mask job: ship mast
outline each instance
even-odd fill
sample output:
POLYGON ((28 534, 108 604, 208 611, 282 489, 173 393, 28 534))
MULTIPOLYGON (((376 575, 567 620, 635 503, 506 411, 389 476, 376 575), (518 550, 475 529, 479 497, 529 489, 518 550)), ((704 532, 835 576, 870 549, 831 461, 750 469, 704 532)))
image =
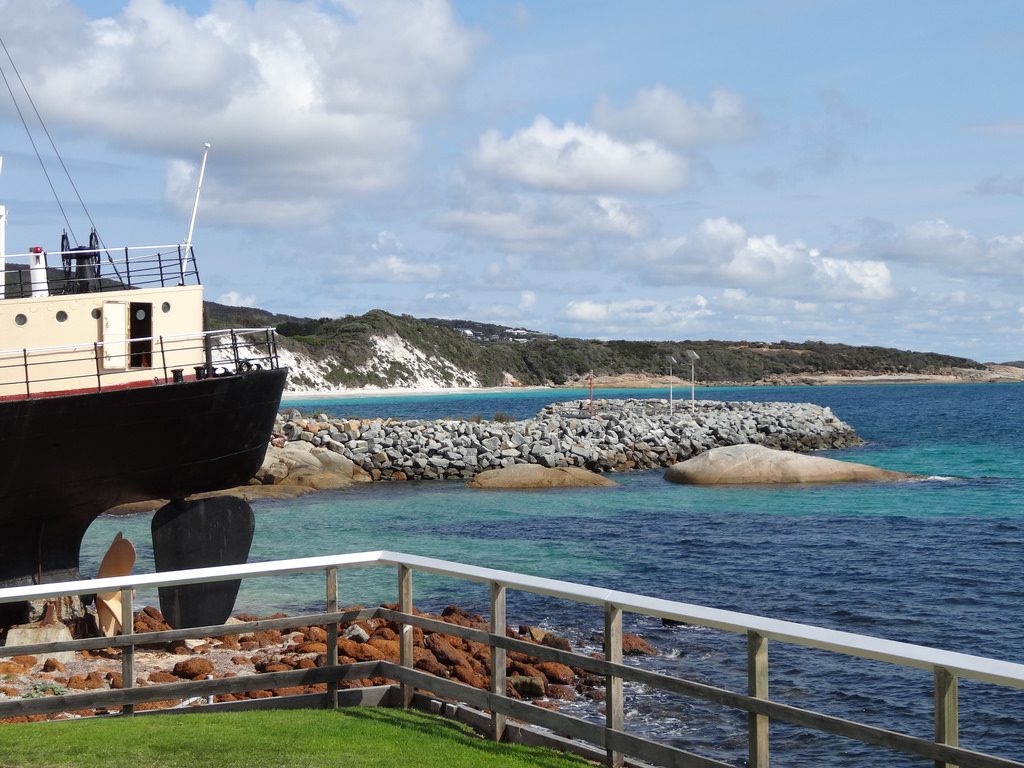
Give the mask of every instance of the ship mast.
POLYGON ((201 193, 208 153, 211 146, 209 143, 205 143, 204 148, 195 196, 194 203, 191 214, 187 236, 184 245, 187 252, 191 247, 194 228, 201 193))

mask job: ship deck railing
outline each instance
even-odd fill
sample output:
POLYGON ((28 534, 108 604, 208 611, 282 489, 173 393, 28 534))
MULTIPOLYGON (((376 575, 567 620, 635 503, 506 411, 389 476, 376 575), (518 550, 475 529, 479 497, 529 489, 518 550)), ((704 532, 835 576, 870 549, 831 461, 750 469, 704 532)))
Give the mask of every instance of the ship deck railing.
MULTIPOLYGON (((862 742, 943 765, 967 768, 1021 768, 1022 761, 959 747, 958 681, 965 680, 1024 691, 1024 665, 849 632, 392 551, 375 551, 0 589, 0 603, 119 591, 121 597, 121 635, 0 649, 10 655, 120 648, 123 688, 0 702, 0 717, 28 716, 98 708, 121 708, 121 714, 132 715, 134 704, 281 688, 287 686, 327 684, 326 693, 294 697, 298 706, 335 707, 340 703, 418 705, 468 721, 497 740, 544 740, 616 767, 632 761, 669 766, 723 767, 731 764, 626 731, 623 681, 645 686, 745 714, 747 721, 746 765, 761 768, 769 766, 771 723, 862 742), (926 738, 783 703, 769 695, 769 642, 838 654, 841 660, 866 659, 922 673, 921 685, 932 687, 934 738, 926 738), (312 626, 327 627, 326 665, 316 668, 136 687, 135 649, 139 645, 312 626), (134 591, 301 573, 318 575, 324 585, 322 612, 212 626, 139 633, 133 627, 134 591), (746 690, 731 690, 622 663, 623 614, 658 618, 738 635, 745 644, 746 690), (506 695, 506 656, 512 651, 605 677, 606 695, 603 724, 548 710, 506 695), (598 607, 604 613, 603 654, 598 657, 541 645, 506 634, 508 593, 517 591, 598 607), (493 664, 487 691, 417 670, 414 661, 413 627, 487 644, 493 664), (430 574, 484 586, 489 590, 489 630, 442 622, 413 612, 413 573, 430 574), (395 622, 400 630, 398 659, 338 664, 338 624, 374 618, 395 622), (338 609, 339 572, 366 568, 389 570, 398 596, 396 607, 338 609), (339 682, 378 676, 398 682, 383 688, 338 691, 339 682)), ((260 706, 257 700, 203 706, 211 710, 260 706)), ((857 671, 844 669, 838 688, 857 671)), ((288 706, 277 698, 271 705, 288 706)))
POLYGON ((66 345, 0 350, 0 393, 7 392, 0 399, 25 399, 153 385, 178 383, 281 367, 275 328, 265 327, 215 330, 194 333, 128 338, 122 341, 107 343, 100 341, 66 345), (105 354, 109 346, 126 366, 119 368, 105 368, 105 354), (126 382, 126 373, 136 375, 134 381, 126 382))
POLYGON ((93 250, 79 249, 67 251, 45 252, 46 262, 44 271, 34 270, 30 265, 39 254, 7 254, 0 291, 0 299, 28 298, 40 295, 44 290, 49 295, 61 295, 104 292, 146 288, 171 287, 201 284, 193 248, 182 244, 145 246, 126 246, 112 249, 102 248, 93 250))

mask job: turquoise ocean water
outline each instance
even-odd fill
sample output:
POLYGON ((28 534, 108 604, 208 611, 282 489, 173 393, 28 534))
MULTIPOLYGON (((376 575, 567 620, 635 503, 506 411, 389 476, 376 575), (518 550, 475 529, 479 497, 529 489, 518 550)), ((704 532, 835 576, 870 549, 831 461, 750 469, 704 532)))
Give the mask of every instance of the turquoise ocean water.
MULTIPOLYGON (((455 483, 371 484, 286 502, 256 502, 257 528, 251 560, 388 549, 529 573, 1024 662, 1024 384, 704 389, 699 399, 807 401, 829 406, 868 442, 863 446, 829 455, 924 475, 927 479, 890 484, 783 488, 699 488, 666 484, 658 471, 615 475, 619 488, 530 492, 472 492, 455 483)), ((841 662, 823 653, 771 645, 772 694, 792 704, 930 735, 931 676, 864 661, 841 662)), ((735 713, 644 690, 629 690, 627 727, 740 764, 746 741, 745 719, 735 713)), ((411 418, 490 416, 497 411, 527 418, 548 402, 585 396, 584 392, 547 391, 287 402, 306 413, 411 418)), ((663 654, 646 665, 737 689, 745 687, 743 640, 722 633, 634 619, 629 627, 654 641, 663 654)), ((961 743, 1024 760, 1024 692, 961 684, 961 743)), ((810 736, 773 724, 773 759, 780 765, 917 765, 847 740, 810 736)), ((544 623, 588 649, 602 619, 595 610, 513 593, 510 599, 509 622, 544 623)), ((311 608, 323 601, 320 578, 255 579, 243 586, 238 609, 260 613, 311 608)), ((148 515, 98 519, 82 547, 83 575, 92 575, 115 532, 123 531, 139 548, 141 570, 152 570, 148 515)), ((417 604, 438 609, 452 602, 485 613, 484 590, 437 578, 416 577, 417 604)), ((341 585, 342 602, 370 604, 395 598, 393 571, 346 572, 341 585)), ((601 397, 667 397, 658 390, 602 390, 601 397)), ((586 717, 600 717, 582 705, 570 705, 586 717)))

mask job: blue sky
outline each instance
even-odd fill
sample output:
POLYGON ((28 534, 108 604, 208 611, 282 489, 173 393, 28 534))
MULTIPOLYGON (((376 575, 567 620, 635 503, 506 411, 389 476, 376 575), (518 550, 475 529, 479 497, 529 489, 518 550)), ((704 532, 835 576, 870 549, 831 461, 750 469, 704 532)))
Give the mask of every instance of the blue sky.
MULTIPOLYGON (((355 315, 374 307, 421 316, 461 317, 589 338, 819 340, 939 351, 994 361, 1024 358, 1024 6, 1018 2, 485 2, 69 0, 0 1, 3 35, 107 243, 171 243, 184 238, 201 144, 213 143, 195 240, 208 298, 300 315, 355 315)), ((7 97, 0 99, 0 198, 10 209, 8 251, 20 252, 37 243, 55 251, 62 222, 7 97)), ((69 206, 79 239, 88 233, 83 214, 69 206)))

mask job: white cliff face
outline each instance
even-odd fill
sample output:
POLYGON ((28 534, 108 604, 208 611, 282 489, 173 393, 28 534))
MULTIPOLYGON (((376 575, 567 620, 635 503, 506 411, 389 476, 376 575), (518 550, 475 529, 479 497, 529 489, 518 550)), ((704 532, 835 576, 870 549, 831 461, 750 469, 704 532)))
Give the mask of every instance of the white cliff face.
MULTIPOLYGON (((372 383, 362 389, 403 388, 431 390, 455 387, 477 387, 481 385, 475 374, 465 371, 447 359, 428 356, 397 335, 370 337, 371 349, 368 361, 354 371, 368 377, 372 383)), ((323 391, 340 391, 352 388, 331 381, 330 373, 339 367, 340 362, 331 356, 317 361, 305 354, 278 347, 281 364, 291 368, 286 391, 318 390, 323 391)))
POLYGON ((447 359, 440 357, 429 357, 396 334, 371 337, 373 350, 367 364, 358 368, 359 372, 382 379, 384 386, 430 389, 453 387, 477 387, 481 385, 475 374, 465 371, 447 359))
POLYGON ((330 371, 337 366, 337 361, 333 358, 329 357, 322 360, 315 360, 307 355, 286 349, 279 343, 278 354, 281 365, 286 366, 290 369, 286 386, 286 391, 318 390, 336 390, 344 388, 327 380, 330 371))

